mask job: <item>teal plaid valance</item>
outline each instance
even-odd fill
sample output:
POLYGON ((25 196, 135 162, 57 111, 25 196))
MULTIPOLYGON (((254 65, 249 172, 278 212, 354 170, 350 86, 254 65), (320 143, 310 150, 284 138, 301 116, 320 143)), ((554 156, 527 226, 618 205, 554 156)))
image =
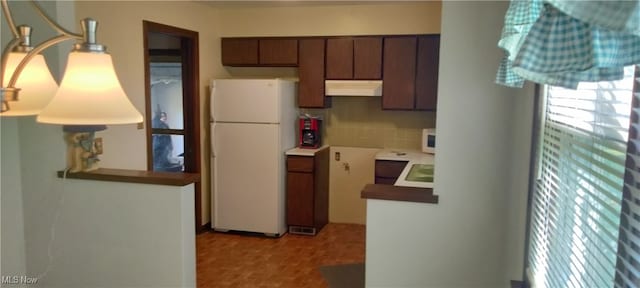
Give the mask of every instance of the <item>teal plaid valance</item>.
POLYGON ((506 52, 500 64, 495 83, 513 87, 522 87, 525 80, 543 84, 575 88, 579 82, 609 81, 622 79, 624 66, 640 63, 640 1, 592 1, 540 0, 512 0, 505 16, 505 23, 498 46, 506 52))

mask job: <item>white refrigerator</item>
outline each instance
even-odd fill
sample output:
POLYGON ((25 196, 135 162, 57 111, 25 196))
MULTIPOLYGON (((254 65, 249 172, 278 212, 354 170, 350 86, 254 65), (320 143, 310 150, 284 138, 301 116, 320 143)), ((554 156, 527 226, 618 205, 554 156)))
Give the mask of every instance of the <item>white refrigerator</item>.
POLYGON ((295 122, 298 116, 296 105, 296 82, 282 79, 224 79, 211 81, 211 121, 212 205, 212 228, 217 231, 239 231, 263 233, 269 236, 279 237, 286 232, 285 213, 285 198, 286 174, 285 151, 296 146, 295 122))

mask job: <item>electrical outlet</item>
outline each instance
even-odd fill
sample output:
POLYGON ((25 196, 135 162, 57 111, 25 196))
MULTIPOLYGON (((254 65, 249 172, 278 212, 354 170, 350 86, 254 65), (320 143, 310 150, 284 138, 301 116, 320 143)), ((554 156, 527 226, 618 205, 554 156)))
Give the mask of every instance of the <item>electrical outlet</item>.
POLYGON ((137 124, 137 129, 139 130, 143 130, 144 128, 144 122, 140 122, 138 123, 137 124))
POLYGON ((340 161, 340 152, 335 152, 334 157, 335 161, 340 161))

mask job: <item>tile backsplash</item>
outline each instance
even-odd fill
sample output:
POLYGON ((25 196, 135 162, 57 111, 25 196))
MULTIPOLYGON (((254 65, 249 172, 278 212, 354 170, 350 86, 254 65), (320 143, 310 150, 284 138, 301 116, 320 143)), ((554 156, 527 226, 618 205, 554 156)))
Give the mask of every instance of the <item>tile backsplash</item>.
POLYGON ((332 97, 332 108, 322 109, 302 109, 301 112, 316 115, 320 115, 324 118, 323 127, 323 143, 335 146, 342 146, 376 148, 391 148, 419 150, 421 145, 422 128, 435 127, 436 112, 416 111, 397 111, 381 110, 381 97, 332 97))

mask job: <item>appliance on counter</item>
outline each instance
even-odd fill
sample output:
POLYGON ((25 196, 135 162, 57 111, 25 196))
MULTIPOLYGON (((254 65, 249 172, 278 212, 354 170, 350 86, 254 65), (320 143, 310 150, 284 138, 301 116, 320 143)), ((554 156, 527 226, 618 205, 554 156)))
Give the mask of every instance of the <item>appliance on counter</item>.
POLYGON ((296 146, 295 124, 298 114, 295 102, 297 88, 294 81, 278 79, 228 79, 211 81, 211 109, 212 121, 211 125, 212 185, 212 229, 225 232, 231 230, 263 233, 269 236, 279 237, 286 232, 285 213, 285 151, 296 146))
POLYGON ((313 117, 307 114, 299 117, 299 148, 310 148, 312 149, 319 148, 321 143, 321 126, 322 120, 318 117, 313 117))
POLYGON ((423 129, 422 134, 422 152, 426 153, 435 154, 436 144, 436 132, 435 128, 431 128, 429 129, 423 129))

